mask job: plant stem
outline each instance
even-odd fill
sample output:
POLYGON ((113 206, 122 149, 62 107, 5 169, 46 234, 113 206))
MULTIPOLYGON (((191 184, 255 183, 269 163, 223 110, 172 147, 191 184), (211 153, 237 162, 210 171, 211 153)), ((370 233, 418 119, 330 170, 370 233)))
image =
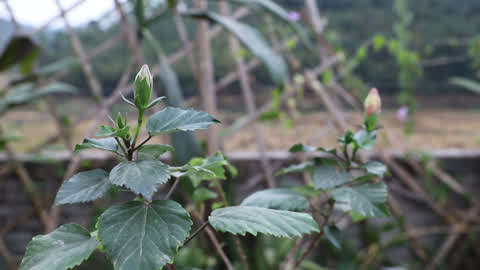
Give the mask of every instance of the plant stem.
POLYGON ((195 232, 191 234, 189 238, 184 242, 183 246, 184 246, 195 237, 209 225, 209 222, 207 221, 203 223, 195 232))
POLYGON ((125 157, 127 157, 127 151, 126 149, 118 138, 119 137, 114 137, 114 139, 115 139, 117 143, 120 147, 121 148, 123 153, 124 153, 125 157))
POLYGON ((147 138, 136 147, 132 150, 135 151, 137 150, 150 140, 150 139, 153 137, 149 135, 147 138))
POLYGON ((179 181, 179 178, 176 178, 176 179, 172 186, 167 194, 164 199, 167 200, 169 199, 175 190, 178 185, 179 181))
POLYGON ((132 151, 132 153, 135 148, 135 146, 140 130, 143 123, 144 110, 139 110, 138 115, 138 120, 137 124, 133 141, 131 147, 132 151))

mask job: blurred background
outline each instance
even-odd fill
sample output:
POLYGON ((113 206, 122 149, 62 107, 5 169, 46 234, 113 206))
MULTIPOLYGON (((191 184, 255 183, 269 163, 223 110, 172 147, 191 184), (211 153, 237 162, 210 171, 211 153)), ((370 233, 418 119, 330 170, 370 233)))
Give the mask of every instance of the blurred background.
MULTIPOLYGON (((232 203, 238 202, 253 191, 267 187, 290 185, 303 176, 275 177, 275 171, 302 158, 288 153, 289 147, 299 142, 327 148, 334 146, 338 137, 347 127, 354 128, 362 123, 362 101, 372 87, 378 88, 383 102, 378 146, 367 155, 388 164, 390 171, 387 181, 392 219, 362 221, 342 227, 338 234, 338 248, 323 240, 300 269, 478 269, 480 254, 479 162, 480 152, 480 2, 476 0, 355 0, 229 0, 168 1, 164 0, 0 0, 0 269, 16 269, 32 236, 50 231, 59 224, 76 222, 93 228, 97 217, 109 202, 122 200, 122 192, 113 192, 108 198, 93 204, 51 208, 54 195, 62 181, 78 171, 90 168, 112 168, 115 157, 99 152, 72 153, 73 146, 94 133, 95 126, 120 112, 135 114, 133 108, 121 101, 121 94, 132 98, 131 82, 143 63, 152 66, 156 95, 167 95, 169 105, 207 110, 223 122, 219 128, 193 134, 160 138, 158 142, 173 144, 177 149, 174 155, 161 157, 171 163, 183 164, 192 157, 221 150, 239 170, 238 176, 225 182, 232 203)), ((296 241, 262 236, 256 239, 246 236, 252 269, 278 269, 296 241)), ((178 269, 223 269, 219 259, 199 240, 182 249, 176 263, 178 269)), ((97 253, 81 269, 110 269, 102 253, 97 253)))

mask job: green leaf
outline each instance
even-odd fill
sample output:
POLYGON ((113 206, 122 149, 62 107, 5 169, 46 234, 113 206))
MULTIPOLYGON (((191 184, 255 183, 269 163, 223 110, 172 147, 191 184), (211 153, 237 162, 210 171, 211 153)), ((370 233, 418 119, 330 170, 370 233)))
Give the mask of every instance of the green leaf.
POLYGON ((269 189, 258 191, 252 194, 243 200, 241 204, 243 206, 253 206, 267 208, 272 209, 294 211, 303 211, 307 209, 309 204, 308 200, 300 194, 290 189, 286 188, 276 188, 272 189, 269 189))
POLYGON ((117 129, 111 126, 100 125, 95 136, 102 137, 114 137, 127 138, 129 135, 130 127, 128 126, 126 126, 120 129, 117 129))
POLYGON ((334 227, 335 226, 328 227, 330 226, 324 226, 323 228, 323 232, 328 241, 336 248, 339 249, 341 249, 341 245, 336 236, 337 235, 339 234, 339 230, 334 227))
POLYGON ((20 270, 63 270, 70 269, 82 263, 82 261, 86 260, 97 247, 98 243, 95 237, 90 235, 88 231, 79 225, 73 224, 67 224, 61 226, 54 231, 46 235, 42 235, 34 237, 27 247, 26 252, 20 266, 20 270))
POLYGON ((171 146, 169 145, 159 144, 154 144, 150 145, 146 145, 142 146, 138 149, 138 159, 157 159, 163 154, 168 151, 174 152, 172 151, 176 150, 171 146))
POLYGON ((480 93, 480 83, 466 78, 455 77, 451 79, 448 81, 452 84, 459 86, 476 93, 480 93))
POLYGON ((180 131, 192 131, 200 129, 207 129, 212 123, 221 123, 219 121, 208 114, 208 113, 191 110, 192 109, 186 110, 172 107, 168 107, 152 115, 147 122, 146 128, 151 136, 162 134, 168 134, 180 131))
POLYGON ((194 158, 188 163, 188 167, 187 171, 184 175, 188 176, 192 182, 194 186, 198 186, 201 182, 205 180, 218 179, 226 179, 224 165, 234 177, 237 173, 236 169, 230 164, 220 152, 217 153, 207 158, 194 158))
POLYGON ((370 149, 374 147, 376 142, 376 131, 368 132, 365 130, 361 130, 356 133, 355 134, 353 138, 356 142, 359 147, 362 148, 366 149, 370 149))
POLYGON ((14 88, 7 92, 7 94, 0 99, 0 113, 8 109, 18 106, 23 105, 42 97, 47 95, 59 93, 71 93, 75 92, 76 88, 68 84, 57 82, 58 83, 53 83, 43 87, 36 89, 36 85, 32 83, 23 84, 14 88))
POLYGON ((387 168, 383 163, 375 161, 370 161, 366 163, 361 166, 366 169, 368 173, 378 175, 379 177, 383 177, 385 173, 386 173, 388 169, 387 168))
POLYGON ((64 182, 57 193, 55 201, 55 205, 67 204, 85 202, 96 200, 101 197, 113 187, 108 180, 108 174, 105 170, 98 169, 77 173, 71 178, 64 182))
POLYGON ((276 176, 292 173, 295 173, 309 171, 315 166, 314 162, 310 161, 306 162, 304 162, 299 164, 295 164, 283 169, 279 170, 276 174, 276 176))
POLYGON ((233 34, 255 55, 262 60, 269 70, 273 81, 278 84, 283 84, 286 78, 288 78, 288 68, 283 58, 274 51, 263 38, 261 34, 257 30, 250 26, 225 16, 222 16, 216 13, 206 11, 208 12, 201 12, 188 15, 198 18, 204 18, 220 24, 233 34))
POLYGON ((289 152, 293 153, 302 152, 315 152, 316 150, 316 148, 311 146, 299 143, 294 145, 289 149, 289 152))
POLYGON ((329 189, 354 180, 350 173, 340 166, 336 165, 324 164, 326 165, 319 165, 314 168, 312 175, 314 182, 315 188, 320 189, 329 189))
POLYGON ((139 160, 134 162, 126 161, 119 164, 112 169, 110 173, 109 179, 112 184, 119 186, 125 186, 135 193, 143 195, 146 200, 151 201, 153 195, 161 184, 165 184, 169 179, 170 175, 168 166, 157 160, 152 160, 146 159, 144 160, 139 160))
POLYGON ((309 214, 281 210, 277 210, 250 206, 234 206, 216 209, 212 212, 208 219, 213 228, 219 231, 229 232, 233 234, 238 234, 245 235, 247 232, 256 236, 258 232, 279 237, 299 237, 303 234, 307 234, 319 231, 317 224, 309 214))
POLYGON ((273 1, 269 0, 234 0, 237 2, 249 4, 256 4, 262 6, 266 10, 275 16, 281 19, 290 24, 293 29, 295 30, 302 41, 308 49, 313 50, 314 46, 309 38, 307 33, 300 23, 298 23, 291 20, 288 12, 282 7, 273 1))
POLYGON ((217 193, 214 192, 208 189, 202 187, 197 189, 196 189, 193 194, 193 201, 196 203, 200 203, 206 200, 213 199, 217 198, 217 193))
POLYGON ((77 144, 75 147, 74 152, 77 152, 86 149, 94 148, 108 151, 120 153, 120 149, 115 139, 113 138, 103 138, 99 139, 91 138, 85 138, 83 142, 81 144, 77 144))
POLYGON ((75 57, 66 57, 47 65, 41 67, 36 74, 42 76, 50 76, 58 72, 64 72, 79 66, 81 65, 80 61, 75 57))
POLYGON ((352 210, 364 216, 377 217, 387 217, 383 210, 379 208, 378 204, 384 203, 386 201, 387 193, 387 186, 382 182, 373 184, 366 184, 349 187, 342 187, 332 190, 332 195, 336 201, 335 207, 344 211, 350 211, 352 210))
POLYGON ((4 71, 16 64, 28 59, 29 56, 36 51, 40 49, 39 48, 30 37, 24 36, 17 36, 11 37, 11 38, 5 46, 5 47, 1 48, 0 57, 0 71, 4 71))
POLYGON ((98 223, 98 237, 107 253, 111 259, 116 270, 128 270, 161 269, 165 264, 173 262, 175 256, 179 247, 182 246, 189 233, 192 223, 188 213, 181 205, 173 201, 167 200, 155 201, 149 204, 139 201, 132 201, 109 208, 100 217, 98 223))

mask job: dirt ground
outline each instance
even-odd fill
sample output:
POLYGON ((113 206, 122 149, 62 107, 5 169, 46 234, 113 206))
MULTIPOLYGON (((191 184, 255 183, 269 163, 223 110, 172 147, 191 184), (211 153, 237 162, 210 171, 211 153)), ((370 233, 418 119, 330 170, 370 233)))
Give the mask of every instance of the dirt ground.
MULTIPOLYGON (((415 130, 413 134, 406 135, 402 124, 395 116, 395 111, 387 109, 382 112, 381 124, 393 134, 387 139, 384 133, 380 133, 380 143, 388 148, 392 148, 389 140, 395 140, 411 149, 422 151, 431 149, 452 148, 461 148, 465 149, 480 148, 480 107, 463 107, 443 109, 433 108, 429 107, 416 113, 415 118, 415 130)), ((310 109, 297 115, 294 127, 286 127, 282 121, 264 122, 260 125, 265 138, 265 142, 267 150, 285 150, 297 142, 309 143, 316 146, 333 146, 338 135, 327 113, 314 109, 310 109)), ((16 110, 7 114, 3 119, 12 129, 24 135, 21 140, 14 143, 14 147, 20 151, 27 151, 56 133, 56 124, 45 110, 41 112, 24 109, 16 110)), ((255 139, 250 126, 225 139, 224 149, 228 152, 235 151, 252 151, 256 149, 255 139)), ((230 112, 221 111, 218 117, 224 124, 220 127, 220 132, 226 131, 234 120, 245 115, 232 109, 230 112)), ((83 100, 76 100, 74 105, 68 102, 60 105, 60 111, 68 109, 69 115, 76 115, 80 112, 84 112, 89 106, 88 102, 83 100)), ((74 142, 80 142, 88 129, 90 122, 74 123, 74 142)), ((359 125, 362 120, 362 115, 353 115, 350 111, 344 114, 350 122, 359 125)), ((157 142, 168 143, 168 138, 158 138, 157 142)), ((55 149, 63 149, 62 143, 51 146, 55 149)), ((204 132, 199 132, 200 137, 204 137, 204 132)))

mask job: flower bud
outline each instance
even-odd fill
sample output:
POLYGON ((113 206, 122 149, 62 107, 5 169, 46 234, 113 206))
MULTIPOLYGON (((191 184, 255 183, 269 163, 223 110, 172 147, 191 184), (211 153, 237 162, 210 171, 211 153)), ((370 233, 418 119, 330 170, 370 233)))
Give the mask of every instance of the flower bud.
POLYGON ((134 103, 138 109, 143 110, 147 108, 150 102, 151 97, 153 89, 153 78, 150 72, 148 65, 143 65, 141 69, 136 76, 134 84, 134 103))
POLYGON ((364 102, 364 109, 368 116, 372 116, 373 112, 379 115, 381 111, 381 101, 380 97, 376 88, 372 88, 369 93, 364 102))

